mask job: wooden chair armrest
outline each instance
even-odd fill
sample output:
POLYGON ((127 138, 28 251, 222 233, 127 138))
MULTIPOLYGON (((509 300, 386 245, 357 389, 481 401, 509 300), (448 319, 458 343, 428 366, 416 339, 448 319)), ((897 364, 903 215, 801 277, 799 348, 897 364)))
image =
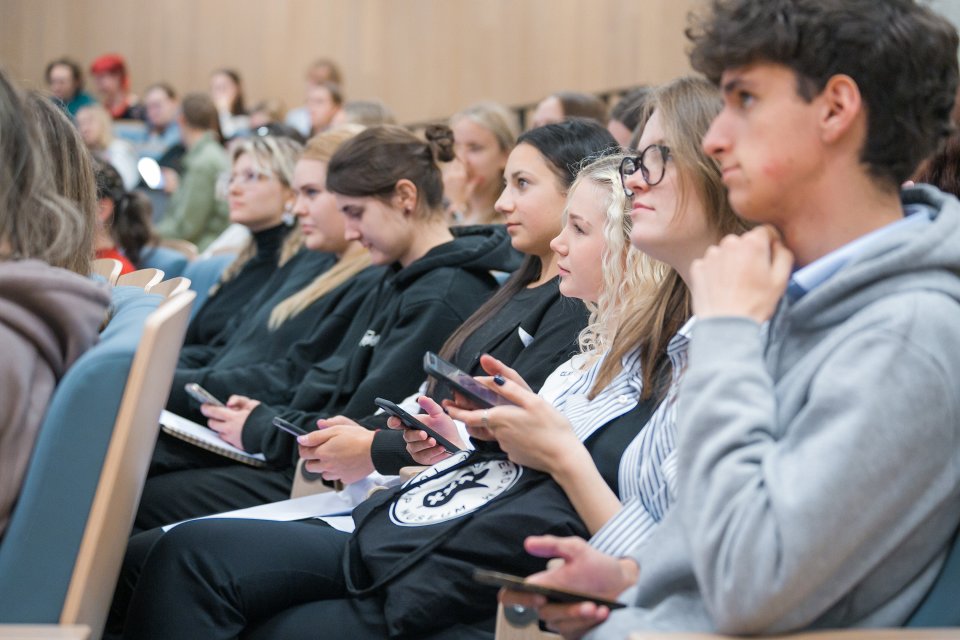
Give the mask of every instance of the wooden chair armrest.
POLYGON ((42 624, 25 625, 21 624, 0 624, 0 640, 88 640, 91 635, 91 628, 85 625, 64 625, 42 624))

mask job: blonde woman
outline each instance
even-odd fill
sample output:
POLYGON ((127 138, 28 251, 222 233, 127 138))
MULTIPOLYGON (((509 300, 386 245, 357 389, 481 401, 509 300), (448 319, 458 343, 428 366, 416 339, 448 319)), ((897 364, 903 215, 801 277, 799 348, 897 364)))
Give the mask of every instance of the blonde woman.
MULTIPOLYGON (((239 316, 241 309, 254 302, 265 285, 283 272, 282 278, 289 281, 292 272, 324 267, 289 263, 302 247, 302 237, 285 213, 293 201, 292 177, 294 168, 302 149, 301 145, 288 138, 267 136, 244 140, 234 148, 232 155, 232 171, 222 184, 222 196, 228 200, 231 222, 246 227, 250 232, 250 238, 235 259, 225 269, 203 305, 192 319, 188 328, 181 357, 181 365, 192 364, 197 367, 212 356, 205 348, 216 343, 217 338, 231 321, 239 316)), ((316 273, 304 273, 301 278, 312 277, 316 273)), ((311 261, 327 261, 320 257, 313 257, 311 261)))
POLYGON ((453 224, 460 225, 503 223, 503 215, 495 209, 495 204, 503 188, 505 166, 518 134, 514 116, 502 105, 492 102, 482 102, 464 109, 450 118, 450 125, 454 138, 455 160, 443 166, 446 211, 453 224))
POLYGON ((91 104, 80 109, 76 115, 77 126, 84 141, 90 151, 98 158, 114 166, 120 174, 123 180, 124 188, 128 191, 132 191, 140 181, 137 165, 137 153, 131 144, 114 136, 112 128, 112 119, 109 113, 103 106, 96 104, 91 104))

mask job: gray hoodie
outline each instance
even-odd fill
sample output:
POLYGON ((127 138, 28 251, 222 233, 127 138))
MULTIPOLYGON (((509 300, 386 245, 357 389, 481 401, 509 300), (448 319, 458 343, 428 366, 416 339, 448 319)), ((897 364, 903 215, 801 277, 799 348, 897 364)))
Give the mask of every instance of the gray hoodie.
POLYGON ((105 318, 110 298, 106 285, 36 260, 0 261, 0 538, 4 532, 23 480, 38 431, 54 388, 69 366, 97 340, 99 327, 105 318))
POLYGON ((590 638, 623 638, 629 629, 706 630, 737 634, 770 634, 810 628, 902 625, 937 577, 960 519, 960 228, 960 202, 927 186, 904 190, 903 201, 933 207, 931 224, 884 236, 810 293, 793 303, 783 300, 770 324, 767 341, 757 323, 739 318, 700 319, 694 331, 689 364, 679 402, 678 499, 655 533, 634 554, 640 568, 639 583, 620 598, 636 606, 613 614, 590 638))

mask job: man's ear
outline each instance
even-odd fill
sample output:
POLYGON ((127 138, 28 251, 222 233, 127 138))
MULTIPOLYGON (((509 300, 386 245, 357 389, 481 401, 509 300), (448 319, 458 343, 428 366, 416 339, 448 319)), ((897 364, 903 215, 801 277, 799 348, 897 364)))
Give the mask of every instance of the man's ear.
POLYGON ((394 201, 397 207, 406 214, 411 213, 417 209, 418 195, 418 190, 415 184, 408 179, 404 178, 397 182, 395 188, 394 201))
POLYGON ((820 122, 822 140, 826 143, 835 143, 848 134, 861 119, 865 123, 867 116, 858 85, 850 76, 843 74, 838 74, 831 77, 827 82, 819 97, 823 104, 822 116, 820 122))

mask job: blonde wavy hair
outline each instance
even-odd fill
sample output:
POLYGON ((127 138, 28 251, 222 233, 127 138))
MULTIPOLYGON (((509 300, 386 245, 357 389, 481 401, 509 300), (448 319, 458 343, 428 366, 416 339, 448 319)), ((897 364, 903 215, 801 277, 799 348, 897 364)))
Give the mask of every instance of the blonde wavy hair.
MULTIPOLYGON (((583 364, 584 369, 613 349, 616 337, 622 322, 645 304, 651 290, 663 277, 667 270, 665 265, 649 257, 633 247, 630 240, 632 222, 629 215, 631 204, 622 187, 619 170, 624 154, 612 154, 593 161, 580 170, 568 193, 568 207, 573 193, 584 184, 594 184, 606 193, 603 232, 605 244, 601 259, 602 288, 596 303, 586 302, 590 315, 587 325, 578 337, 581 353, 587 356, 583 364)), ((596 383, 590 394, 591 398, 601 391, 621 369, 620 358, 606 358, 596 383)), ((569 213, 564 210, 564 222, 569 213)))
MULTIPOLYGON (((319 275, 302 289, 277 304, 271 312, 268 324, 270 330, 276 330, 286 321, 304 311, 317 300, 345 282, 370 265, 369 252, 357 243, 351 243, 347 250, 331 268, 319 275)), ((309 140, 301 156, 300 160, 312 160, 327 163, 341 144, 363 130, 362 125, 348 124, 320 134, 309 140)))

